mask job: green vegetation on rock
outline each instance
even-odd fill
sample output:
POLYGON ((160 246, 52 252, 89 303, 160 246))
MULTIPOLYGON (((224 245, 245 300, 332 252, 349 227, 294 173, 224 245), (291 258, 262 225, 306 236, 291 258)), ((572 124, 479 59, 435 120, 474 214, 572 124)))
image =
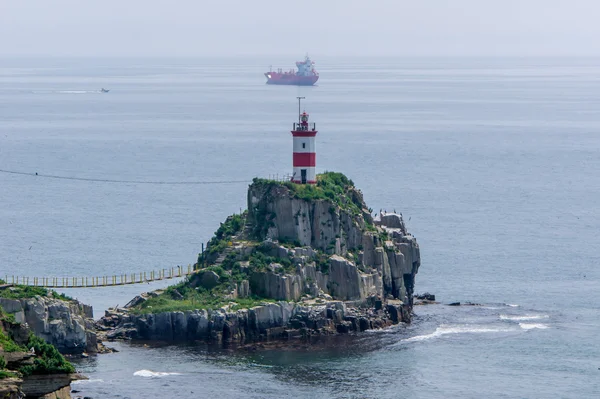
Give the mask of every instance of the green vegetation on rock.
POLYGON ((337 172, 327 172, 317 175, 317 184, 297 184, 290 182, 281 182, 272 180, 256 178, 252 180, 254 185, 264 185, 270 188, 281 186, 288 188, 291 194, 295 198, 308 201, 321 200, 329 200, 343 209, 354 215, 360 215, 362 210, 362 202, 355 194, 355 189, 353 181, 347 178, 344 174, 337 172))
POLYGON ((243 229, 247 215, 247 211, 246 211, 240 215, 237 214, 229 216, 224 223, 222 223, 209 242, 205 252, 198 255, 198 265, 202 265, 206 263, 208 258, 218 254, 230 245, 232 237, 240 233, 243 229))
POLYGON ((74 373, 75 369, 72 364, 65 359, 53 345, 47 343, 42 339, 30 334, 29 340, 27 344, 27 348, 34 348, 36 356, 32 365, 25 365, 18 370, 25 376, 36 374, 65 374, 74 373))
MULTIPOLYGON (((64 294, 41 287, 37 287, 22 285, 12 285, 0 289, 0 297, 10 299, 21 299, 32 298, 36 296, 51 297, 58 299, 67 301, 72 300, 72 298, 64 294)), ((0 285, 7 284, 2 280, 0 280, 0 285)))
MULTIPOLYGON (((0 306, 0 349, 4 352, 29 352, 32 347, 37 357, 33 359, 33 364, 29 364, 21 367, 18 371, 25 376, 36 374, 52 374, 75 373, 73 365, 66 360, 53 345, 47 343, 42 339, 37 337, 31 332, 26 345, 19 345, 12 339, 10 325, 15 323, 10 320, 10 316, 0 306)), ((6 367, 6 359, 0 356, 0 379, 4 378, 17 377, 16 372, 4 370, 6 367)))
POLYGON ((18 376, 14 373, 9 371, 4 370, 0 370, 0 379, 11 378, 15 378, 18 376))
POLYGON ((7 365, 6 358, 5 360, 4 356, 0 356, 0 381, 1 379, 10 378, 14 378, 18 377, 17 374, 11 371, 5 370, 7 365))
POLYGON ((0 330, 0 346, 4 352, 12 352, 27 351, 27 348, 24 347, 17 344, 4 332, 0 330))
POLYGON ((1 327, 4 321, 9 324, 15 324, 14 315, 7 313, 0 305, 0 346, 4 352, 11 352, 26 351, 26 348, 15 343, 11 338, 8 333, 5 333, 1 327))
POLYGON ((213 289, 209 290, 202 287, 192 287, 187 277, 185 280, 178 284, 167 288, 163 293, 157 296, 150 298, 139 306, 130 310, 133 314, 158 313, 180 311, 205 310, 215 310, 232 303, 236 304, 231 306, 232 310, 257 306, 265 302, 274 302, 271 300, 255 297, 247 298, 227 299, 224 292, 225 284, 221 284, 213 289))

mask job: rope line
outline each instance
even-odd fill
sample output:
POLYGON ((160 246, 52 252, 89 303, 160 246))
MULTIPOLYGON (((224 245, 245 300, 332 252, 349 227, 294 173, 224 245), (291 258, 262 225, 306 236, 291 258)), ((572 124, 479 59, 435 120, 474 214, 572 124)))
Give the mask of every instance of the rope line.
POLYGON ((43 174, 8 170, 0 169, 1 173, 39 177, 58 179, 95 182, 116 183, 145 184, 175 185, 190 185, 213 184, 224 184, 245 183, 249 183, 251 180, 233 180, 211 181, 154 181, 132 180, 101 179, 95 178, 86 178, 78 177, 43 174))

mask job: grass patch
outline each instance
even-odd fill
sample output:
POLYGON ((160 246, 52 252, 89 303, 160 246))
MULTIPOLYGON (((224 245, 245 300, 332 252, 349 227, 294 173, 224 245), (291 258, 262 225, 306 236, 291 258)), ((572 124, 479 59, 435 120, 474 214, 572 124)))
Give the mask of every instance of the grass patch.
POLYGON ((13 285, 0 290, 0 297, 10 299, 21 299, 32 298, 36 296, 51 297, 57 299, 68 301, 72 300, 72 298, 64 294, 41 287, 37 287, 22 285, 13 285))
MULTIPOLYGON (((349 179, 342 173, 325 171, 324 173, 317 175, 317 184, 297 184, 290 182, 280 182, 271 180, 255 178, 252 184, 261 185, 265 185, 269 189, 279 186, 284 186, 288 188, 292 196, 296 198, 308 201, 323 200, 329 201, 337 205, 342 209, 355 216, 361 215, 364 204, 362 200, 355 189, 353 181, 349 179)), ((336 208, 332 208, 334 213, 336 208)))
POLYGON ((11 324, 17 324, 14 314, 10 313, 6 313, 2 314, 1 313, 0 311, 0 320, 5 321, 11 324))
POLYGON ((149 299, 136 308, 130 311, 135 314, 147 314, 151 313, 156 314, 166 312, 182 311, 205 310, 213 310, 218 309, 234 301, 237 305, 233 307, 233 310, 257 306, 265 302, 274 302, 274 300, 257 297, 230 299, 225 299, 225 294, 220 286, 210 290, 199 287, 198 289, 179 285, 170 287, 161 295, 149 299), (175 290, 185 297, 181 299, 174 299, 171 294, 175 290))
POLYGON ((292 273, 296 270, 294 266, 289 258, 281 258, 277 257, 269 256, 259 251, 254 251, 250 256, 250 266, 253 271, 270 271, 271 269, 270 265, 275 263, 276 264, 280 264, 282 272, 292 273))
POLYGON ((16 378, 19 376, 15 373, 10 371, 4 370, 0 370, 0 381, 1 379, 12 378, 16 378))
POLYGON ((13 378, 17 377, 17 374, 11 371, 5 370, 7 365, 7 364, 6 360, 4 356, 0 356, 0 380, 2 379, 9 378, 13 378))

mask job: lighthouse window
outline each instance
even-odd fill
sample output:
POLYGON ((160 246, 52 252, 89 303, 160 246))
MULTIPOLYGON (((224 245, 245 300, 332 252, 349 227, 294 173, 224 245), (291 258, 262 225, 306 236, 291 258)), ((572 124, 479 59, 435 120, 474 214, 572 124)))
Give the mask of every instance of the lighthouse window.
POLYGON ((303 142, 302 144, 302 148, 305 148, 306 143, 303 142))

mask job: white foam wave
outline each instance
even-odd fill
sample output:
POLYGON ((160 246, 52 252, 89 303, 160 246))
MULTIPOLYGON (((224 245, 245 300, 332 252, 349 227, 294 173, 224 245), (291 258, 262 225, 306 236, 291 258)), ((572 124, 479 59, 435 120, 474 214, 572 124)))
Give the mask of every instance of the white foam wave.
POLYGON ((76 380, 71 382, 71 385, 78 384, 84 384, 98 382, 105 382, 101 379, 88 379, 86 380, 76 380))
POLYGON ((526 330, 537 329, 547 329, 550 327, 546 325, 541 323, 519 323, 519 325, 522 329, 526 330))
POLYGON ((65 94, 82 94, 98 92, 96 91, 89 91, 71 90, 66 90, 62 91, 58 91, 58 93, 65 94))
POLYGON ((478 333, 493 333, 514 331, 513 329, 487 326, 483 325, 460 325, 450 326, 440 325, 433 333, 411 337, 404 340, 401 342, 415 342, 428 340, 446 335, 453 334, 478 333))
POLYGON ((528 315, 518 316, 506 315, 502 314, 498 317, 503 320, 518 321, 537 320, 550 318, 549 317, 548 315, 528 315))
POLYGON ((519 307, 519 305, 517 304, 506 304, 506 306, 513 307, 519 307))
POLYGON ((173 372, 157 372, 149 370, 143 369, 145 370, 139 370, 133 373, 134 376, 147 377, 160 377, 172 375, 181 375, 181 373, 173 372))

